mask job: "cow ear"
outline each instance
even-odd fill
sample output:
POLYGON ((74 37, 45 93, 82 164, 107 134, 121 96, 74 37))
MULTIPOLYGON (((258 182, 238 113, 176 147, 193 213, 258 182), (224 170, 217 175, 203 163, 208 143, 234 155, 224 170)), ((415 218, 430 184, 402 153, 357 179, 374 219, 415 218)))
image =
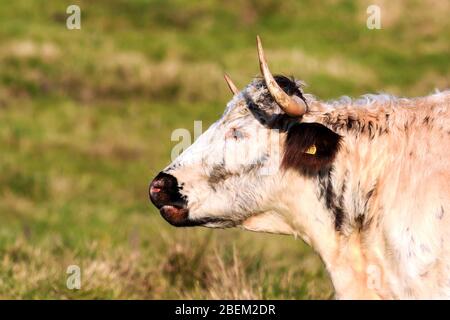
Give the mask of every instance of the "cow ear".
POLYGON ((290 168, 299 170, 305 173, 315 173, 326 167, 331 165, 339 149, 342 137, 336 133, 319 123, 296 123, 288 130, 284 149, 284 153, 282 162, 282 166, 285 170, 290 168))

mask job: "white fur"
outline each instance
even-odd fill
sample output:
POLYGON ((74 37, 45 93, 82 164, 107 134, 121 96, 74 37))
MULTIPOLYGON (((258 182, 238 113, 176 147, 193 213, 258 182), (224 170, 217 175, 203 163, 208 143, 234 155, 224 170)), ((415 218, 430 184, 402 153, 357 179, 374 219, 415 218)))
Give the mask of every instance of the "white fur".
MULTIPOLYGON (((182 192, 188 198, 189 218, 221 217, 223 222, 208 223, 206 227, 224 227, 239 226, 247 230, 287 234, 301 237, 320 254, 331 276, 338 298, 367 298, 384 299, 415 298, 450 298, 450 167, 450 91, 440 92, 424 98, 408 99, 382 95, 366 95, 356 100, 345 97, 335 101, 321 102, 309 94, 305 96, 311 109, 301 121, 321 123, 343 136, 343 145, 335 161, 332 182, 334 188, 340 191, 345 178, 347 183, 342 203, 347 216, 341 231, 336 230, 333 216, 320 198, 317 179, 304 176, 295 170, 268 170, 275 163, 279 169, 281 154, 272 150, 283 150, 285 133, 263 127, 249 111, 243 94, 250 95, 257 104, 268 91, 254 82, 230 101, 221 119, 213 125, 188 149, 173 162, 165 171, 175 176, 183 187, 182 192), (373 136, 346 129, 343 124, 350 118, 388 133, 373 136), (355 222, 360 211, 364 206, 365 196, 372 189, 376 189, 364 217, 371 221, 364 230, 359 230, 355 222), (214 168, 224 169, 224 178, 218 178, 214 168), (424 118, 430 116, 433 125, 424 125, 424 118), (241 138, 233 139, 233 130, 238 130, 241 138)), ((271 115, 282 112, 277 106, 263 106, 271 115)))

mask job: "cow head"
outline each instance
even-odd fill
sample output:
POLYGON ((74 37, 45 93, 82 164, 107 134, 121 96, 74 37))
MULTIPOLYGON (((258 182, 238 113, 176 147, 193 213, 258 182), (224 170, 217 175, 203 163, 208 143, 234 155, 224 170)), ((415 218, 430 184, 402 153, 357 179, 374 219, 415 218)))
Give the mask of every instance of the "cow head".
POLYGON ((227 76, 228 85, 234 94, 233 99, 229 102, 222 117, 205 132, 172 163, 155 177, 150 186, 150 199, 168 222, 175 226, 185 226, 228 227, 241 226, 247 229, 280 233, 291 233, 291 227, 283 217, 290 200, 294 198, 301 200, 305 184, 296 186, 292 184, 293 178, 307 181, 307 176, 318 172, 332 161, 339 145, 339 136, 327 128, 317 123, 303 123, 299 121, 308 110, 308 102, 301 90, 301 82, 281 76, 272 76, 267 66, 259 37, 258 48, 260 66, 263 77, 254 80, 240 92, 227 76))

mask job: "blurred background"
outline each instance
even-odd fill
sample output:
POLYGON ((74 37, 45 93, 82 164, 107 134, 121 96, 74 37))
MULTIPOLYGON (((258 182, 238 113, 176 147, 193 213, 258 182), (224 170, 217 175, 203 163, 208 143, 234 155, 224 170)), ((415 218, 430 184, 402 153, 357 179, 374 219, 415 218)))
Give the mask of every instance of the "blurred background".
POLYGON ((170 139, 173 130, 183 127, 193 132, 194 120, 203 120, 203 130, 220 116, 231 95, 223 79, 225 70, 241 88, 259 73, 255 45, 255 34, 261 35, 272 71, 301 78, 309 85, 305 90, 323 99, 381 91, 402 96, 418 96, 449 87, 450 51, 449 0, 401 1, 302 1, 248 0, 243 1, 125 0, 68 1, 64 0, 0 1, 0 298, 127 298, 150 299, 173 298, 223 298, 332 299, 332 287, 320 260, 302 241, 285 236, 252 233, 236 230, 176 229, 166 223, 148 200, 147 189, 151 178, 170 162, 170 153, 175 144, 170 139), (381 7, 381 30, 369 30, 366 26, 367 8, 372 3, 381 7), (67 6, 77 4, 81 10, 81 30, 66 29, 67 6), (68 265, 79 265, 82 273, 80 290, 69 290, 66 286, 68 265))

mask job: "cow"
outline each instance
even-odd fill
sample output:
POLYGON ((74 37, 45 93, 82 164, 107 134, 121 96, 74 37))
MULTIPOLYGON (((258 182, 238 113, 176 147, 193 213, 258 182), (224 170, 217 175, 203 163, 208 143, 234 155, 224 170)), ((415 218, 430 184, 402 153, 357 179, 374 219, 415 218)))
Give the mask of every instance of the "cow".
POLYGON ((337 299, 399 299, 450 298, 450 89, 423 97, 400 98, 384 94, 366 95, 356 99, 345 97, 330 101, 322 101, 304 91, 304 82, 283 76, 272 76, 259 37, 256 38, 262 78, 256 78, 242 90, 238 90, 229 77, 225 77, 233 95, 222 117, 150 182, 149 197, 166 221, 177 227, 200 226, 215 228, 237 227, 247 230, 291 235, 301 238, 319 254, 331 278, 337 299))

